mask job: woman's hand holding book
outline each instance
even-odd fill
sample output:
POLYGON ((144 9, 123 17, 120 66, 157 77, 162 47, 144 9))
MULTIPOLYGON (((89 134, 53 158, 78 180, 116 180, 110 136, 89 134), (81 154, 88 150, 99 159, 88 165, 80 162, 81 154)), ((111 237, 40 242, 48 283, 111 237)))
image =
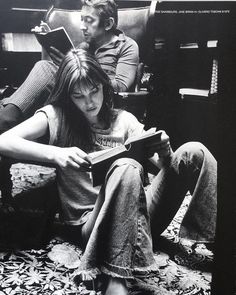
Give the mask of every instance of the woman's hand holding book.
POLYGON ((167 135, 165 131, 162 130, 161 136, 160 139, 149 141, 148 140, 146 144, 146 148, 148 151, 148 156, 152 156, 156 153, 158 154, 159 158, 163 158, 167 157, 171 155, 172 151, 170 144, 169 136, 167 135))
POLYGON ((83 151, 77 147, 69 147, 67 148, 58 148, 58 149, 54 156, 54 160, 57 165, 62 169, 66 169, 70 167, 72 167, 86 171, 90 170, 91 163, 90 163, 88 154, 83 151))

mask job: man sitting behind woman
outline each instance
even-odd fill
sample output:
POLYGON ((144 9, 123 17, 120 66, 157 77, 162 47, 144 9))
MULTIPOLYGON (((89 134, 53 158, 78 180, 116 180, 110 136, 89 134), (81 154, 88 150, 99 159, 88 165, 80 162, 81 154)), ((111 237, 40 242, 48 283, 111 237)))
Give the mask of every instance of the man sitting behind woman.
MULTIPOLYGON (((85 48, 95 55, 98 61, 111 80, 113 88, 118 92, 130 90, 134 84, 139 60, 139 49, 136 42, 117 29, 118 17, 117 5, 114 0, 83 0, 82 3, 80 29, 84 38, 79 46, 81 48, 85 48)), ((43 106, 55 84, 55 78, 60 62, 64 56, 60 51, 51 46, 49 54, 52 60, 41 60, 37 62, 22 85, 9 97, 3 100, 3 107, 0 111, 0 134, 29 117, 39 108, 43 106)))
POLYGON ((90 162, 89 153, 102 150, 113 146, 123 144, 129 137, 145 133, 144 126, 129 112, 113 109, 113 91, 110 80, 96 60, 86 51, 79 49, 68 53, 61 63, 50 99, 50 104, 38 110, 35 115, 0 136, 0 154, 18 159, 24 159, 54 164, 57 168, 57 185, 61 208, 61 217, 74 236, 82 239, 84 251, 78 272, 84 280, 104 274, 108 277, 108 282, 105 294, 128 294, 126 279, 149 275, 158 269, 153 256, 152 243, 168 225, 181 204, 188 190, 192 193, 192 200, 181 226, 180 236, 202 242, 214 242, 216 214, 216 161, 207 149, 201 143, 187 143, 174 152, 171 150, 169 138, 163 130, 161 140, 145 147, 150 155, 157 153, 159 157, 151 158, 161 170, 154 178, 146 193, 143 186, 143 167, 137 161, 127 158, 121 158, 112 164, 101 187, 93 187, 89 174, 90 162), (49 145, 34 142, 33 140, 49 134, 49 145))

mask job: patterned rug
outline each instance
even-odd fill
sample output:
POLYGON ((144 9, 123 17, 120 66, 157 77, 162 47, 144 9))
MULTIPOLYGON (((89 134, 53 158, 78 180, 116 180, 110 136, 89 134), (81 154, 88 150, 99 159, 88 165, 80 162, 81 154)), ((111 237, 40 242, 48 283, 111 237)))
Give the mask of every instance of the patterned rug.
MULTIPOLYGON (((17 294, 22 295, 55 294, 53 295, 76 294, 102 295, 101 290, 94 291, 92 284, 89 288, 82 283, 75 283, 73 279, 76 267, 79 265, 82 252, 78 247, 65 241, 60 237, 57 236, 52 239, 44 249, 34 250, 0 252, 0 295, 5 294, 12 295, 17 294)), ((199 294, 206 295, 211 293, 211 272, 213 256, 212 252, 203 247, 198 247, 189 255, 178 246, 178 232, 182 217, 187 208, 191 196, 188 195, 173 221, 162 235, 158 248, 155 253, 155 258, 159 267, 159 274, 153 277, 145 280, 138 280, 129 284, 130 294, 136 295, 155 294, 163 295, 168 294, 181 294, 192 295, 199 294)), ((12 172, 14 183, 13 193, 15 194, 38 185, 42 185, 52 177, 52 170, 47 168, 31 165, 16 164, 12 168, 12 172)))

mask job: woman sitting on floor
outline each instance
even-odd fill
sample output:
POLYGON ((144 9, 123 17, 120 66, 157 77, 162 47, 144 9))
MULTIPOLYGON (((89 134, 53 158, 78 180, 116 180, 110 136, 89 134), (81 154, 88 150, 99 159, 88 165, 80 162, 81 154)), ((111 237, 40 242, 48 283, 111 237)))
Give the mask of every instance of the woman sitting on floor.
POLYGON ((84 246, 84 251, 78 273, 84 280, 91 279, 103 273, 109 278, 105 294, 128 294, 125 280, 140 276, 147 276, 158 270, 153 256, 149 215, 150 215, 153 238, 157 237, 169 224, 189 189, 192 194, 192 201, 185 216, 180 234, 186 237, 203 242, 212 242, 214 238, 216 211, 216 162, 208 150, 199 143, 188 143, 179 148, 174 154, 171 149, 168 136, 163 131, 161 140, 146 147, 150 155, 158 152, 159 158, 156 163, 161 170, 154 179, 145 194, 143 186, 143 169, 140 163, 132 159, 124 158, 115 161, 110 167, 102 186, 93 187, 89 171, 91 163, 88 153, 123 144, 129 137, 145 133, 144 126, 130 113, 123 110, 115 110, 112 106, 113 91, 109 79, 95 59, 83 50, 74 50, 67 54, 60 66, 55 85, 50 98, 50 104, 38 110, 34 116, 0 136, 0 154, 17 158, 55 164, 57 168, 57 184, 61 207, 61 217, 75 238, 82 239, 84 246), (49 145, 33 142, 36 138, 49 135, 49 145))

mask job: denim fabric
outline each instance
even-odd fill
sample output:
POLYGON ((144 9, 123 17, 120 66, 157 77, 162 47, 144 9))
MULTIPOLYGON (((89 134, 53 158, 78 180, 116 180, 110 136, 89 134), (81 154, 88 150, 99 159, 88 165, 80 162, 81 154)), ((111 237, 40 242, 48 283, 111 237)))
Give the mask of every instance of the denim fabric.
POLYGON ((88 277, 93 274, 95 275, 101 272, 115 277, 132 278, 135 276, 146 275, 158 269, 153 256, 149 217, 147 210, 146 198, 143 186, 143 168, 139 163, 131 159, 124 158, 116 161, 111 167, 106 177, 105 183, 101 189, 100 193, 104 198, 104 202, 98 216, 84 252, 78 273, 84 278, 88 277))
POLYGON ((216 223, 217 199, 217 164, 215 159, 205 146, 197 142, 190 142, 183 145, 178 149, 174 153, 165 166, 154 179, 146 193, 147 197, 148 209, 150 214, 152 235, 155 242, 158 237, 166 228, 173 218, 180 206, 187 192, 190 191, 192 198, 189 206, 181 225, 179 234, 181 238, 187 238, 195 241, 204 242, 214 242, 216 223))
POLYGON ((152 242, 150 236, 149 217, 150 215, 152 237, 155 242, 171 221, 179 208, 188 190, 192 195, 191 202, 181 224, 180 237, 202 242, 213 242, 215 236, 217 196, 217 165, 216 161, 209 151, 201 143, 193 142, 182 145, 167 161, 163 168, 153 180, 145 195, 143 185, 143 167, 135 161, 130 159, 120 159, 113 164, 107 175, 106 182, 100 192, 105 199, 86 247, 78 273, 84 278, 102 272, 112 276, 130 278, 141 275, 147 275, 156 268, 152 250, 152 242))
POLYGON ((216 161, 209 151, 201 143, 194 142, 183 145, 167 160, 164 167, 153 180, 145 195, 143 184, 143 167, 134 160, 125 158, 117 160, 108 171, 105 182, 100 191, 99 195, 104 201, 97 218, 84 252, 78 274, 82 274, 83 279, 90 275, 94 276, 102 272, 114 277, 131 278, 138 276, 146 276, 152 272, 157 271, 157 267, 153 255, 151 233, 154 242, 166 228, 173 218, 188 191, 192 194, 191 202, 181 224, 180 233, 181 237, 203 242, 212 242, 215 238, 217 194, 217 165, 216 161))

